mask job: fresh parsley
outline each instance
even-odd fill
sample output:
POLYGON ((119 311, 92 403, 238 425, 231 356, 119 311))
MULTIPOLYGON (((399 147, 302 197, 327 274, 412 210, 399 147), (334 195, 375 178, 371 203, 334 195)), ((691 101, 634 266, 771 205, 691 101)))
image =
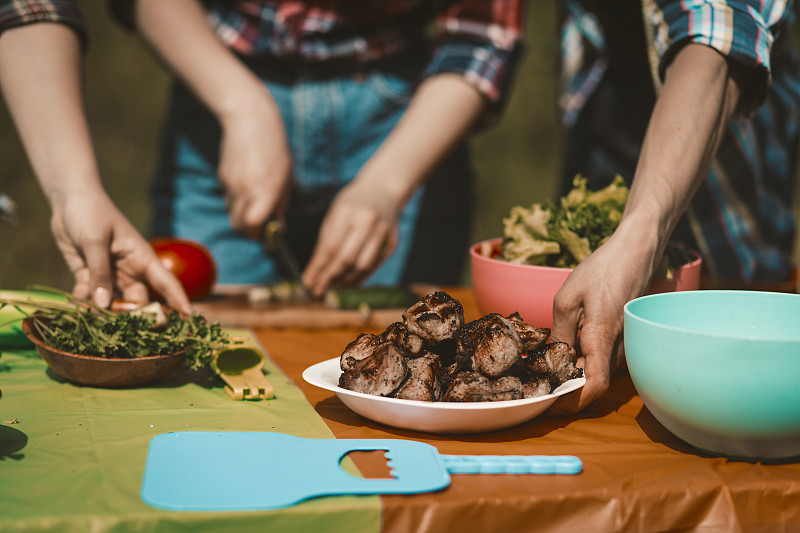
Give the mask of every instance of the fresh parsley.
POLYGON ((90 356, 112 358, 132 358, 171 354, 186 350, 186 365, 193 370, 204 368, 212 361, 216 354, 234 342, 219 323, 211 323, 201 313, 184 316, 173 310, 164 316, 145 308, 117 313, 99 307, 86 300, 76 298, 62 291, 47 288, 48 292, 56 292, 66 297, 66 302, 0 299, 0 309, 9 304, 32 319, 32 326, 43 342, 52 347, 64 351, 90 356))

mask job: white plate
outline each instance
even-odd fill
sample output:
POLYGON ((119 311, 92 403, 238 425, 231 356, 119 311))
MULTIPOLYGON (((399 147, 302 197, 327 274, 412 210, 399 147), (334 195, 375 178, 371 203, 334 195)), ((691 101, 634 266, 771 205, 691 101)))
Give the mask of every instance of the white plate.
POLYGON ((481 433, 512 427, 532 419, 550 407, 558 397, 582 387, 585 383, 585 377, 573 379, 559 386, 553 393, 533 398, 492 402, 428 402, 384 397, 356 392, 339 387, 338 383, 341 372, 338 356, 305 369, 302 375, 305 381, 315 386, 334 392, 345 405, 360 415, 380 423, 399 428, 429 433, 481 433))

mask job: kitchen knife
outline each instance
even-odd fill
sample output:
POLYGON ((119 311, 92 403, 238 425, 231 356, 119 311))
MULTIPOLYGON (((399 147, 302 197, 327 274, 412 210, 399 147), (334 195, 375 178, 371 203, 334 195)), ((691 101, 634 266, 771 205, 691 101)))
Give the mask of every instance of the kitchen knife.
POLYGON ((304 298, 309 299, 314 299, 307 287, 303 283, 301 277, 301 272, 297 261, 286 239, 286 233, 284 224, 280 220, 272 219, 265 224, 262 234, 262 243, 266 252, 276 258, 280 269, 285 279, 292 283, 297 284, 304 298))

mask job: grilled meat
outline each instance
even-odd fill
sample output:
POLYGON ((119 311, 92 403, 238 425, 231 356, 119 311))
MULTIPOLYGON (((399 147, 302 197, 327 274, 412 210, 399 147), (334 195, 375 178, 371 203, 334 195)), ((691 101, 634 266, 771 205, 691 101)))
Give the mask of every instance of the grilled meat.
POLYGON ((408 372, 408 376, 394 396, 398 398, 423 401, 438 401, 440 394, 440 382, 439 378, 441 371, 438 355, 427 353, 419 357, 407 360, 408 372))
POLYGON ((462 305, 442 291, 427 295, 407 309, 401 322, 394 322, 379 335, 363 333, 347 345, 341 356, 340 365, 343 371, 338 382, 341 387, 362 393, 415 400, 460 402, 508 400, 541 396, 549 393, 564 382, 582 376, 582 371, 575 366, 577 355, 574 347, 562 342, 546 343, 551 330, 528 325, 517 312, 505 317, 499 314, 490 314, 465 324, 462 305))
POLYGON ((492 382, 493 397, 491 401, 513 400, 523 398, 523 384, 517 377, 509 376, 501 376, 492 382))
POLYGON ((522 341, 524 352, 534 351, 546 341, 550 334, 550 328, 539 328, 531 325, 524 321, 517 311, 506 317, 511 323, 522 341))
POLYGON ((356 362, 341 374, 339 381, 339 386, 353 391, 380 396, 389 396, 399 388, 407 376, 408 370, 405 358, 401 349, 389 342, 383 342, 375 348, 370 355, 356 362))
POLYGON ((342 370, 347 371, 359 361, 364 359, 372 354, 377 346, 384 342, 382 338, 373 334, 366 334, 362 333, 354 340, 347 345, 340 357, 340 366, 342 370))
POLYGON ((582 371, 575 366, 577 355, 575 349, 567 343, 561 342, 555 342, 546 344, 531 352, 524 359, 527 370, 533 374, 546 374, 552 376, 560 384, 582 375, 582 371))
POLYGON ((541 376, 531 376, 528 378, 521 381, 522 385, 522 394, 524 398, 532 398, 552 393, 552 388, 550 380, 545 374, 541 376))
POLYGON ((523 345, 515 328, 510 321, 499 314, 493 313, 464 325, 457 336, 457 353, 462 354, 471 354, 473 361, 474 368, 489 377, 498 377, 511 368, 520 358, 522 351, 523 345))
POLYGON ((383 340, 391 342, 397 346, 403 348, 407 353, 409 357, 416 357, 423 354, 424 342, 422 338, 415 334, 410 332, 407 327, 403 322, 395 322, 386 328, 386 330, 380 335, 383 340))
POLYGON ((440 360, 442 371, 440 376, 441 388, 443 392, 447 390, 451 383, 457 375, 466 372, 472 372, 474 371, 472 358, 471 355, 460 355, 453 358, 451 363, 446 365, 440 356, 440 360))
POLYGON ((517 377, 506 376, 493 380, 478 372, 460 372, 453 378, 443 396, 441 401, 454 402, 499 401, 522 398, 522 384, 517 377))
POLYGON ((403 321, 410 332, 422 338, 426 346, 434 346, 454 337, 456 333, 464 323, 463 307, 460 302, 441 290, 424 297, 407 309, 403 315, 403 321))
POLYGON ((457 353, 456 350, 456 339, 448 339, 434 346, 428 346, 426 350, 439 356, 441 363, 443 367, 453 364, 456 360, 457 353))
POLYGON ((486 376, 477 372, 462 372, 455 375, 450 382, 448 387, 442 397, 442 401, 453 402, 461 402, 488 401, 493 394, 491 382, 486 376))

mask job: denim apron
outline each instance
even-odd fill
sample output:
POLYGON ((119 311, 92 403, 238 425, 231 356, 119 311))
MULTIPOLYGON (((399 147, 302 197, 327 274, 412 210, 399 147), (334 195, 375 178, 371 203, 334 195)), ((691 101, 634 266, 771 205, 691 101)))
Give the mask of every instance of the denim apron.
MULTIPOLYGON (((287 218, 287 237, 302 267, 309 261, 323 217, 336 193, 353 178, 394 128, 410 102, 425 56, 386 61, 371 68, 348 72, 346 67, 308 68, 275 59, 243 59, 262 80, 282 112, 293 159, 294 181, 287 218)), ((231 229, 216 169, 219 161, 220 125, 206 107, 183 84, 175 83, 163 132, 161 160, 151 189, 154 202, 152 233, 198 240, 209 248, 218 266, 218 286, 261 284, 280 280, 278 265, 264 252, 261 243, 231 229)), ((466 144, 461 144, 452 152, 404 208, 399 223, 399 243, 392 256, 375 271, 365 284, 393 285, 412 281, 451 284, 459 281, 469 243, 473 176, 466 144)))

